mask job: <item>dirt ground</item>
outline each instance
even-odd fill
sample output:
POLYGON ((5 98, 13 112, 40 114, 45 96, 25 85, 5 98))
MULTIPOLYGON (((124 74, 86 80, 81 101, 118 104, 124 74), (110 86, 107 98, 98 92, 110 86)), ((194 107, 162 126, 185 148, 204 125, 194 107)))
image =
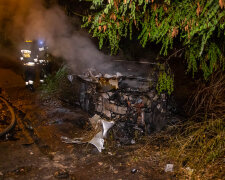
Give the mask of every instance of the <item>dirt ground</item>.
POLYGON ((16 72, 12 69, 5 67, 0 69, 0 76, 5 78, 0 78, 0 86, 3 90, 2 95, 11 103, 14 108, 16 113, 17 125, 7 136, 0 139, 0 179, 5 179, 12 180, 16 179, 20 180, 31 179, 72 179, 77 180, 82 179, 86 180, 93 179, 114 179, 149 179, 154 180, 176 179, 175 173, 164 172, 166 164, 171 163, 168 159, 160 156, 159 150, 155 147, 147 146, 141 142, 128 146, 120 146, 112 148, 108 147, 100 154, 94 146, 85 144, 80 145, 74 144, 66 144, 61 141, 61 137, 64 136, 72 138, 81 136, 88 132, 86 124, 89 115, 77 107, 72 107, 57 100, 45 101, 40 100, 38 92, 33 93, 27 90, 24 86, 24 82, 20 73, 16 72))

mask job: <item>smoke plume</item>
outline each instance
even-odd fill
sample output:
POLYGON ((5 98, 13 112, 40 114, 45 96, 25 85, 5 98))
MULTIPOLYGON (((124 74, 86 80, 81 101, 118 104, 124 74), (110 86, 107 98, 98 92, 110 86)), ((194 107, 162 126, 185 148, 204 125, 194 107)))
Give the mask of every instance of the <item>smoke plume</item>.
POLYGON ((61 57, 66 60, 72 69, 77 72, 83 68, 94 67, 99 68, 104 67, 109 57, 100 52, 96 46, 91 40, 87 33, 80 31, 82 30, 75 29, 70 20, 65 14, 59 6, 55 5, 49 8, 44 7, 42 0, 0 0, 0 47, 1 49, 0 54, 9 54, 13 56, 17 56, 20 49, 20 44, 26 39, 32 40, 36 40, 41 39, 46 41, 49 48, 50 53, 54 56, 61 57))

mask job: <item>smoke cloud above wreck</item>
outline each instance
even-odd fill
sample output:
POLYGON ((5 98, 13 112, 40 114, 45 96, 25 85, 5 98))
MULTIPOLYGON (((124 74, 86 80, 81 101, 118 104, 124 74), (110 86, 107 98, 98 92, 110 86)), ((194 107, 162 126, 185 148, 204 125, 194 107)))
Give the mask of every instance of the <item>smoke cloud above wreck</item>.
MULTIPOLYGON (((32 40, 36 40, 40 39, 46 41, 49 48, 50 53, 54 56, 61 57, 66 60, 72 69, 76 71, 84 68, 93 67, 97 67, 101 69, 101 65, 109 59, 109 57, 100 52, 95 44, 91 40, 87 33, 77 29, 75 29, 71 22, 71 19, 68 18, 63 10, 59 6, 55 5, 49 8, 46 8, 42 0, 31 1, 29 0, 4 0, 0 2, 0 45, 1 49, 0 54, 6 53, 15 56, 19 52, 20 48, 20 44, 26 39, 32 40), (11 43, 14 53, 10 52, 11 53, 7 52, 9 48, 4 46, 8 46, 6 41, 11 43)), ((77 18, 75 21, 79 21, 77 18)))

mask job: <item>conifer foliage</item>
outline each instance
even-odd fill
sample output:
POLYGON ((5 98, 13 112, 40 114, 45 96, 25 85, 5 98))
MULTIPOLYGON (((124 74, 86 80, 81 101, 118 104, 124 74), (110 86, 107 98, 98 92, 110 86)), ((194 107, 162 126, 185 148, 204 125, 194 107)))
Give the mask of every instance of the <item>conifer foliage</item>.
POLYGON ((160 54, 167 56, 169 50, 173 48, 173 44, 175 39, 179 41, 185 48, 185 55, 187 62, 187 70, 195 74, 199 69, 202 70, 204 78, 206 79, 215 71, 219 69, 224 69, 225 65, 224 55, 225 49, 224 41, 225 33, 225 0, 152 0, 92 0, 92 5, 93 13, 88 16, 83 18, 84 22, 83 27, 88 27, 93 36, 99 38, 99 46, 101 50, 104 43, 109 44, 112 54, 117 53, 121 39, 124 38, 128 38, 132 39, 132 33, 134 30, 139 33, 138 39, 144 48, 148 42, 162 43, 162 45, 160 54))

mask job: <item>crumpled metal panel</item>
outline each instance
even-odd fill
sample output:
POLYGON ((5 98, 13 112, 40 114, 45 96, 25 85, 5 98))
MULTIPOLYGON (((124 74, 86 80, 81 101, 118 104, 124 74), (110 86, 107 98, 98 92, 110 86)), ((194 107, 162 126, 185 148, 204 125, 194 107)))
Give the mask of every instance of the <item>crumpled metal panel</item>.
POLYGON ((80 92, 80 102, 82 109, 92 114, 96 113, 105 118, 111 119, 117 123, 118 122, 128 121, 139 127, 144 131, 148 133, 161 130, 167 123, 166 117, 168 113, 167 106, 167 94, 158 95, 155 89, 157 80, 155 76, 156 73, 152 73, 152 77, 145 77, 137 76, 133 75, 125 76, 120 73, 114 75, 106 74, 97 74, 95 77, 92 72, 90 76, 79 76, 81 81, 80 92))

